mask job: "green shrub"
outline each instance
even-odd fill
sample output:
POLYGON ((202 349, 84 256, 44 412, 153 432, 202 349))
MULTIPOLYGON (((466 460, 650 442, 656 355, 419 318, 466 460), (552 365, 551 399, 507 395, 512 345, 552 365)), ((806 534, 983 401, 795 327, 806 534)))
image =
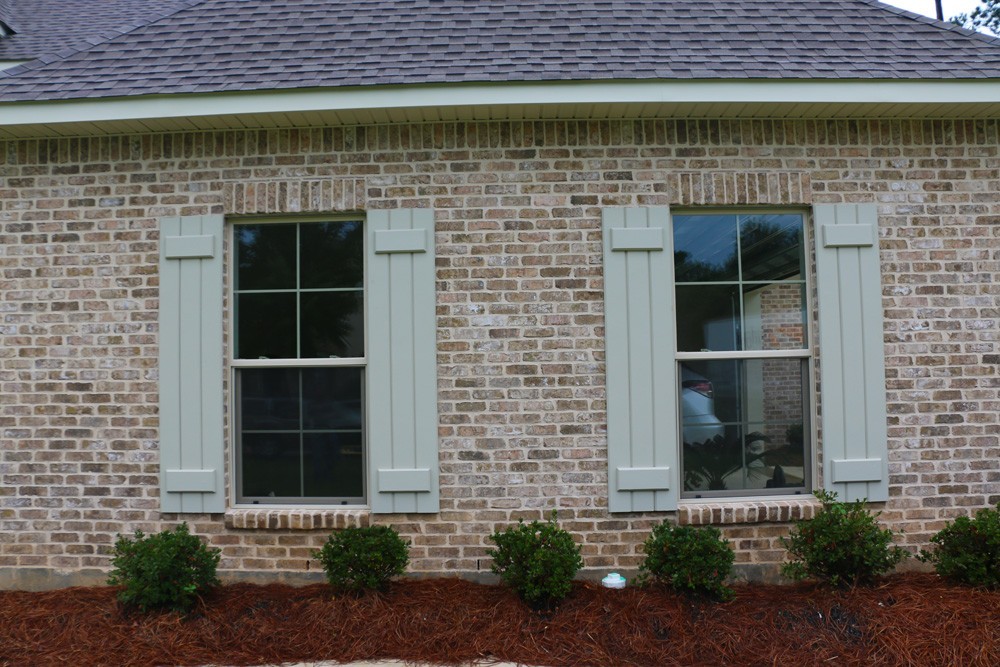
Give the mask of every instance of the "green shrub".
POLYGON ((220 583, 216 575, 216 570, 220 557, 219 549, 207 547, 197 536, 190 534, 186 523, 182 523, 173 531, 167 530, 147 536, 137 530, 133 539, 120 535, 114 547, 113 569, 107 583, 122 586, 117 598, 126 607, 136 607, 144 612, 154 609, 163 608, 179 611, 189 611, 201 594, 220 583))
POLYGON ((664 523, 654 527, 650 536, 644 543, 645 558, 640 567, 640 581, 652 580, 669 586, 677 592, 710 597, 723 600, 733 599, 734 591, 724 584, 731 572, 734 556, 729 541, 723 538, 719 530, 713 527, 675 526, 664 523))
POLYGON ((336 591, 357 593, 367 590, 384 590, 392 577, 405 573, 409 558, 409 546, 391 526, 368 526, 347 528, 333 532, 321 550, 313 553, 314 557, 320 561, 330 584, 336 591))
POLYGON ((891 545, 893 535, 890 530, 878 528, 877 515, 869 511, 865 501, 838 502, 836 493, 819 490, 813 494, 823 502, 823 507, 813 519, 797 522, 787 538, 780 539, 794 560, 781 566, 783 574, 797 580, 811 577, 836 586, 870 583, 893 568, 908 555, 904 549, 891 545))
POLYGON ((571 535, 557 525, 555 511, 548 522, 533 521, 529 525, 520 520, 517 525, 494 533, 489 539, 497 545, 497 549, 489 549, 487 553, 493 558, 491 570, 523 600, 534 608, 548 608, 566 597, 570 592, 573 578, 582 566, 579 546, 573 540, 571 535))
POLYGON ((971 586, 986 588, 1000 588, 1000 506, 996 509, 981 509, 976 513, 975 518, 959 517, 935 535, 930 541, 937 546, 933 551, 922 550, 919 557, 922 561, 933 563, 938 574, 971 586))

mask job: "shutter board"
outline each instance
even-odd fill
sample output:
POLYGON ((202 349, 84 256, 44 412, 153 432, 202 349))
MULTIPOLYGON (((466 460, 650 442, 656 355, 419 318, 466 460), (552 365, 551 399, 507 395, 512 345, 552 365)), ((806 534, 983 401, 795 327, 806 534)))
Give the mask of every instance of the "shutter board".
POLYGON ((870 225, 860 224, 842 224, 840 225, 828 225, 823 228, 823 238, 824 246, 828 248, 835 247, 865 247, 875 245, 877 241, 875 230, 870 225))
POLYGON ((677 459, 679 443, 676 367, 673 357, 675 347, 674 302, 672 272, 672 241, 669 231, 669 209, 665 208, 606 208, 603 212, 606 352, 609 479, 609 510, 613 512, 676 510, 679 484, 677 459))
POLYGON ((191 469, 173 470, 167 469, 164 476, 164 485, 167 492, 210 492, 214 492, 216 487, 215 481, 216 471, 191 469))
POLYGON ((225 511, 223 403, 223 264, 220 252, 224 222, 223 217, 209 215, 161 219, 161 235, 159 332, 161 512, 216 513, 225 511))
POLYGON ((380 492, 428 492, 432 491, 433 478, 430 470, 426 468, 418 469, 380 469, 377 474, 380 492))
POLYGON ((658 468, 617 468, 618 482, 617 487, 619 491, 641 491, 664 490, 670 489, 670 478, 671 470, 668 466, 658 468))
POLYGON ((881 501, 888 499, 886 400, 880 266, 877 238, 877 207, 873 204, 816 205, 816 262, 819 320, 822 444, 823 457, 828 466, 824 474, 826 488, 836 491, 841 499, 881 501))
POLYGON ((439 510, 437 416, 434 233, 433 211, 426 209, 371 211, 368 216, 367 284, 369 341, 366 394, 369 413, 369 495, 374 513, 435 513, 439 510))
POLYGON ((165 236, 164 241, 164 259, 212 258, 215 254, 215 239, 211 236, 165 236))
POLYGON ((882 459, 861 459, 857 460, 841 459, 832 459, 831 464, 831 482, 838 483, 867 482, 872 481, 877 482, 882 478, 882 459))
POLYGON ((375 245, 375 254, 426 252, 428 243, 426 231, 422 229, 405 229, 403 230, 392 230, 376 231, 374 235, 375 245))
POLYGON ((632 228, 618 227, 611 229, 611 249, 615 251, 636 250, 648 250, 653 251, 662 250, 664 246, 662 229, 654 228, 632 228))

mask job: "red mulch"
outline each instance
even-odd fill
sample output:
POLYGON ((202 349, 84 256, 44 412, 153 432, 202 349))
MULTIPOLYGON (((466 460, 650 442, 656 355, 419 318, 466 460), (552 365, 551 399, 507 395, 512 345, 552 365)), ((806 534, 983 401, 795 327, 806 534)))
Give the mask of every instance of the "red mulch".
POLYGON ((593 583, 577 582, 571 596, 553 612, 532 612, 503 587, 480 585, 457 579, 405 580, 394 583, 388 593, 334 597, 326 586, 231 585, 216 590, 191 615, 126 613, 116 604, 114 588, 75 588, 41 593, 0 591, 0 666, 90 665, 253 665, 322 660, 346 661, 385 658, 444 663, 491 660, 541 665, 939 665, 1000 666, 1000 595, 947 584, 933 574, 905 574, 889 578, 877 587, 834 592, 808 583, 792 586, 738 585, 736 599, 728 603, 694 602, 660 589, 605 590, 593 583))

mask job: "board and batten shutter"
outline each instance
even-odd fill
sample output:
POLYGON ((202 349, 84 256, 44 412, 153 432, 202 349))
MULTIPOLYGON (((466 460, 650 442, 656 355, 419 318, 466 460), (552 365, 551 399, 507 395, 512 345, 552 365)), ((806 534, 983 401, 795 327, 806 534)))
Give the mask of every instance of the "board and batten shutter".
POLYGON ((435 513, 439 511, 438 442, 436 355, 434 216, 430 209, 369 210, 367 217, 366 259, 367 263, 368 339, 366 383, 369 460, 369 494, 372 511, 376 513, 435 513))
POLYGON ((820 390, 824 487, 837 492, 842 500, 886 501, 888 496, 887 427, 883 318, 876 204, 825 204, 814 206, 821 381, 820 390))
POLYGON ((161 512, 220 513, 225 511, 223 397, 223 236, 224 218, 220 215, 161 218, 160 239, 159 307, 159 415, 161 512))
POLYGON ((678 413, 675 350, 674 295, 669 209, 665 207, 647 208, 614 208, 603 210, 608 461, 609 511, 614 512, 675 510, 677 506, 679 479, 678 413))

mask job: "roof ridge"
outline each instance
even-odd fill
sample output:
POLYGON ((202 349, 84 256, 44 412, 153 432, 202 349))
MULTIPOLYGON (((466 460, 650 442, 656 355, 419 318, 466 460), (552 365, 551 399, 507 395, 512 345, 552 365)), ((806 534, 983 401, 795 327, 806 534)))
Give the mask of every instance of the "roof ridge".
MULTIPOLYGON (((54 52, 44 53, 22 64, 0 71, 0 79, 15 76, 20 73, 33 70, 87 51, 96 46, 113 40, 117 38, 181 12, 210 1, 211 0, 181 0, 182 6, 169 10, 150 14, 146 20, 133 22, 129 24, 112 27, 89 38, 83 38, 77 42, 78 46, 73 46, 54 52)), ((0 0, 0 10, 7 4, 10 0, 0 0)))
POLYGON ((993 45, 1000 45, 1000 36, 993 36, 965 28, 946 20, 942 21, 895 6, 879 0, 854 0, 879 9, 889 11, 898 15, 948 31, 956 32, 964 36, 971 37, 993 45))

